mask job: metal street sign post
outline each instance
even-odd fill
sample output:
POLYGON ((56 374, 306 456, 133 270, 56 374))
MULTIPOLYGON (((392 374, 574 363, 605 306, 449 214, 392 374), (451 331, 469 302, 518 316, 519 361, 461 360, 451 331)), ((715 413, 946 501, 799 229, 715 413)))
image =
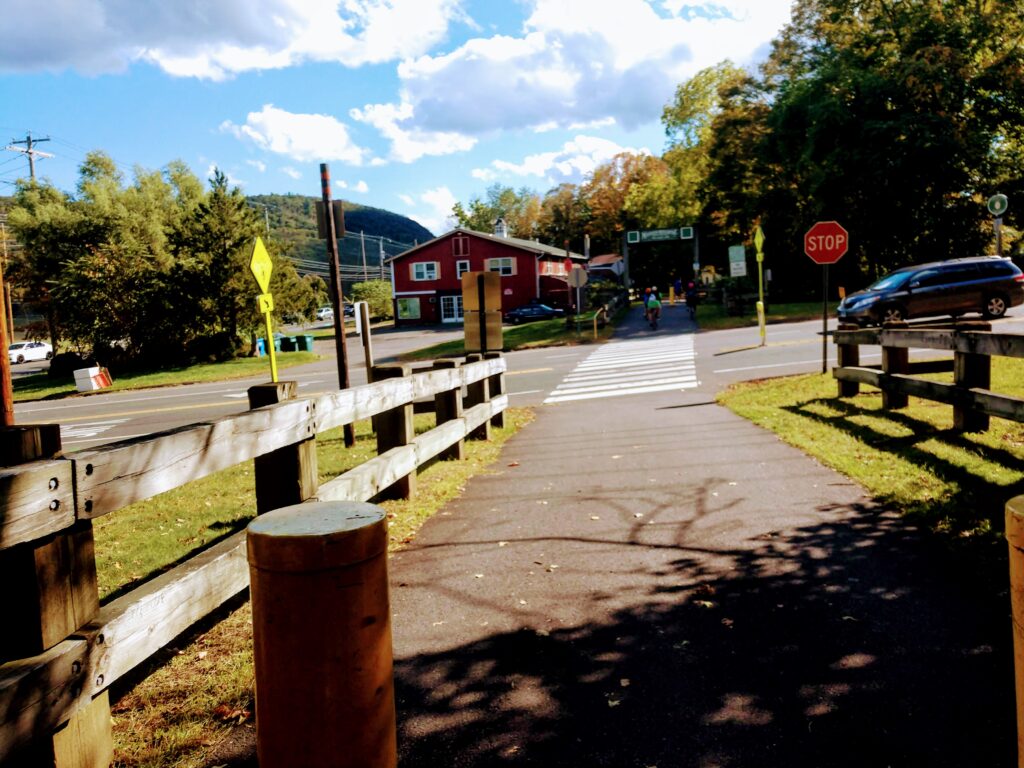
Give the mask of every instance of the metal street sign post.
POLYGON ((580 329, 581 296, 580 289, 588 282, 588 274, 584 268, 578 265, 571 268, 567 278, 568 285, 576 289, 576 329, 578 334, 580 329))
POLYGON ((273 343, 271 314, 274 308, 273 298, 269 291, 270 280, 273 269, 273 263, 261 238, 257 237, 254 244, 249 264, 250 269, 262 293, 257 297, 259 310, 265 316, 266 330, 266 345, 270 359, 272 382, 278 383, 278 376, 274 343, 273 343))
POLYGON ((996 239, 996 249, 997 255, 1002 256, 1002 240, 1001 231, 1002 217, 1008 207, 1008 200, 1006 196, 1001 194, 996 194, 989 198, 987 205, 989 211, 994 217, 994 231, 996 239))
POLYGON ((759 298, 757 304, 757 311, 761 341, 761 346, 765 346, 766 342, 766 327, 764 305, 763 254, 763 245, 765 237, 759 224, 755 231, 754 240, 756 251, 756 258, 758 266, 758 288, 759 298))
POLYGON ((847 252, 849 245, 849 234, 837 221, 822 221, 814 224, 804 235, 804 251, 812 261, 823 266, 823 290, 822 373, 827 373, 827 325, 828 265, 835 263, 847 252))

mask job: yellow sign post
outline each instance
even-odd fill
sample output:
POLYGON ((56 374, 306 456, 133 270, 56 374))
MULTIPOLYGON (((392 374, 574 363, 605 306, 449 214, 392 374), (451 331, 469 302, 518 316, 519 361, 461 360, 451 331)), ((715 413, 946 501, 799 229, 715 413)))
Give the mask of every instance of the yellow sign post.
POLYGON ((759 329, 761 340, 761 346, 766 345, 766 325, 764 307, 763 252, 763 245, 765 237, 759 224, 755 231, 754 239, 756 251, 756 259, 758 266, 758 280, 759 298, 757 304, 757 310, 759 329))
POLYGON ((275 351, 275 347, 273 342, 271 314, 274 308, 272 293, 268 292, 273 266, 272 260, 261 238, 257 237, 253 247, 252 254, 249 265, 252 272, 261 291, 257 298, 259 311, 265 316, 266 328, 266 347, 270 358, 272 382, 277 383, 278 379, 275 351))

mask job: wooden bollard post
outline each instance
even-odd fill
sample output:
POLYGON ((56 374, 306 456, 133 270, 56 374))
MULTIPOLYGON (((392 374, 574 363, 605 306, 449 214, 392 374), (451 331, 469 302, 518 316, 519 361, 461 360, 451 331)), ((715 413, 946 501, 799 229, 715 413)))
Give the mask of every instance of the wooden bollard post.
POLYGON ((1018 768, 1024 768, 1024 496, 1017 496, 1008 501, 1005 508, 1005 534, 1009 548, 1009 568, 1014 657, 1014 666, 1016 702, 1017 742, 1018 768))
MULTIPOLYGON (((490 397, 490 382, 488 377, 467 385, 467 393, 465 404, 467 408, 489 401, 490 397)), ((468 434, 470 439, 491 440, 491 422, 488 420, 468 434)), ((471 364, 482 360, 483 356, 478 353, 473 353, 466 356, 466 363, 471 364)))
MULTIPOLYGON (((885 374, 909 374, 909 350, 904 347, 888 347, 882 346, 882 369, 885 374)), ((882 392, 882 409, 898 409, 907 407, 909 400, 905 393, 893 391, 883 385, 882 392)), ((908 328, 907 324, 902 322, 896 323, 885 323, 883 330, 894 330, 908 328)))
POLYGON ((397 759, 392 643, 387 575, 387 531, 384 511, 374 505, 361 502, 313 502, 279 509, 256 518, 248 526, 247 543, 251 585, 257 705, 257 757, 260 768, 395 768, 397 759))
MULTIPOLYGON (((490 399, 505 393, 505 374, 502 372, 489 377, 489 390, 488 395, 490 399)), ((503 428, 505 425, 504 410, 493 416, 490 421, 491 425, 496 428, 503 428)), ((497 359, 501 359, 503 353, 499 352, 488 352, 484 353, 484 360, 497 359)))
MULTIPOLYGON (((378 454, 382 454, 393 448, 410 444, 414 438, 414 407, 411 402, 377 415, 374 424, 376 432, 378 454)), ((401 478, 395 483, 378 494, 378 499, 409 499, 415 495, 417 475, 414 471, 401 478)), ((371 371, 374 382, 380 382, 391 378, 411 376, 410 366, 399 364, 374 365, 371 371)))
MULTIPOLYGON (((954 382, 956 386, 966 389, 976 388, 989 389, 991 385, 991 358, 987 355, 954 351, 954 382)), ((954 404, 954 429, 964 432, 983 432, 989 429, 990 422, 988 414, 978 412, 958 404, 954 404)), ((980 321, 960 324, 956 328, 958 333, 964 331, 987 332, 991 331, 991 323, 980 321)))
MULTIPOLYGON (((435 394, 435 405, 436 424, 439 426, 445 422, 461 418, 463 411, 460 385, 456 389, 435 394)), ((440 459, 464 460, 465 456, 465 450, 464 439, 459 441, 439 454, 440 459)), ((459 365, 458 361, 452 360, 436 360, 432 366, 436 369, 457 369, 459 365)))
MULTIPOLYGON (((62 532, 0 551, 0 582, 8 587, 5 608, 5 630, 0 636, 0 662, 36 655, 58 644, 92 620, 99 611, 99 603, 92 520, 81 520, 62 532)), ((38 742, 19 752, 14 764, 60 768, 106 768, 114 758, 108 692, 104 690, 76 712, 49 739, 38 742)), ((61 453, 60 426, 55 425, 20 425, 0 429, 0 460, 7 466, 56 457, 61 453)), ((91 686, 92 681, 80 680, 69 685, 91 686)))
MULTIPOLYGON (((859 344, 837 344, 837 367, 856 367, 860 365, 859 354, 859 344)), ((860 391, 860 386, 859 382, 839 380, 838 385, 838 397, 852 397, 858 395, 860 391)), ((839 324, 837 331, 854 331, 860 329, 857 324, 839 324)))
MULTIPOLYGON (((315 435, 311 435, 309 439, 254 458, 254 466, 257 513, 262 514, 270 510, 299 503, 313 497, 318 489, 318 470, 315 435)), ((250 408, 256 408, 295 399, 297 384, 294 380, 256 385, 249 388, 248 393, 250 408)), ((312 401, 308 401, 308 408, 314 407, 312 401)))

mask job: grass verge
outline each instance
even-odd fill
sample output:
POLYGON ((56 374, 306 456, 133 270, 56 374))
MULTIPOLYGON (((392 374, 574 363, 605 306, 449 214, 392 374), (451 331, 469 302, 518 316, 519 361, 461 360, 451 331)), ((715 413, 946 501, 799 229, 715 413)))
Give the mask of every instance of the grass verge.
MULTIPOLYGON (((118 376, 104 392, 139 389, 245 378, 267 374, 270 369, 269 357, 254 358, 240 358, 224 362, 200 364, 151 372, 127 373, 118 376)), ((23 401, 59 398, 77 394, 73 377, 62 379, 52 379, 46 373, 42 373, 13 379, 14 401, 23 401)), ((277 366, 282 369, 313 362, 320 358, 316 353, 304 352, 280 352, 276 354, 277 366)))
MULTIPOLYGON (((698 308, 697 319, 701 330, 717 330, 755 326, 759 325, 755 307, 741 316, 728 315, 723 306, 716 304, 701 304, 698 308)), ((822 302, 798 302, 788 303, 769 304, 765 316, 766 324, 803 321, 807 320, 822 319, 822 302)), ((829 303, 829 317, 834 318, 837 307, 837 303, 829 303)))
MULTIPOLYGON (((504 352, 541 347, 587 344, 607 340, 626 310, 621 309, 605 323, 604 327, 598 329, 595 337, 593 312, 583 313, 580 317, 578 332, 575 322, 567 327, 565 318, 538 321, 517 325, 503 326, 502 336, 504 352)), ((404 362, 411 362, 449 357, 460 357, 466 354, 463 340, 454 340, 433 345, 401 355, 399 359, 404 362)))
MULTIPOLYGON (((1024 492, 1024 425, 993 417, 988 432, 968 434, 953 431, 952 406, 912 397, 906 409, 882 411, 880 391, 862 385, 861 394, 851 398, 837 398, 837 382, 828 374, 813 374, 737 384, 718 396, 720 402, 735 412, 772 431, 784 440, 861 484, 875 499, 935 534, 969 560, 969 567, 986 580, 1005 581, 1005 543, 1002 539, 1004 506, 1007 500, 1024 492)), ((1005 395, 1024 396, 1024 361, 993 357, 991 390, 1005 395)), ((928 378, 951 382, 953 374, 936 374, 928 378)))
MULTIPOLYGON (((214 626, 170 649, 143 672, 149 674, 127 691, 114 691, 113 722, 116 766, 136 768, 195 768, 207 764, 240 725, 251 726, 253 707, 252 632, 250 609, 247 602, 214 626)), ((190 555, 196 547, 245 526, 255 506, 251 464, 246 464, 96 520, 96 542, 99 577, 105 600, 125 590, 128 585, 190 555)), ((531 410, 508 409, 505 429, 494 430, 491 442, 467 441, 465 462, 436 462, 420 472, 415 500, 382 502, 389 519, 390 550, 395 551, 413 539, 422 524, 448 501, 460 494, 471 477, 489 471, 506 440, 533 418, 531 410)), ((317 436, 318 470, 322 482, 376 455, 375 442, 368 423, 356 424, 356 446, 345 450, 340 429, 317 436)), ((416 417, 417 432, 433 427, 433 415, 416 417)))

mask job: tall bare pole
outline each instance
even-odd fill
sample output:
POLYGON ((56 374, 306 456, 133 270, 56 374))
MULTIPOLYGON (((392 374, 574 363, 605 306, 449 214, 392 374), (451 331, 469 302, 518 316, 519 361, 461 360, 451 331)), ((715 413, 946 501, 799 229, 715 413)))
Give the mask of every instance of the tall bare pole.
POLYGON ((363 231, 361 231, 360 234, 363 268, 363 274, 364 282, 368 281, 367 261, 366 256, 365 236, 363 231))
MULTIPOLYGON (((0 426, 13 426, 15 422, 11 368, 8 350, 8 335, 7 312, 0 312, 0 426)), ((2 268, 0 268, 0 293, 2 293, 3 279, 2 268)))
MULTIPOLYGON (((339 389, 348 389, 350 385, 348 369, 347 347, 344 320, 344 309, 340 271, 340 262, 337 237, 344 236, 344 225, 342 220, 342 233, 336 232, 331 198, 330 177, 328 164, 320 163, 322 197, 324 209, 330 272, 330 283, 334 313, 334 326, 339 385, 339 389)), ((344 426, 344 444, 348 447, 354 446, 355 442, 353 425, 349 424, 344 426)))

